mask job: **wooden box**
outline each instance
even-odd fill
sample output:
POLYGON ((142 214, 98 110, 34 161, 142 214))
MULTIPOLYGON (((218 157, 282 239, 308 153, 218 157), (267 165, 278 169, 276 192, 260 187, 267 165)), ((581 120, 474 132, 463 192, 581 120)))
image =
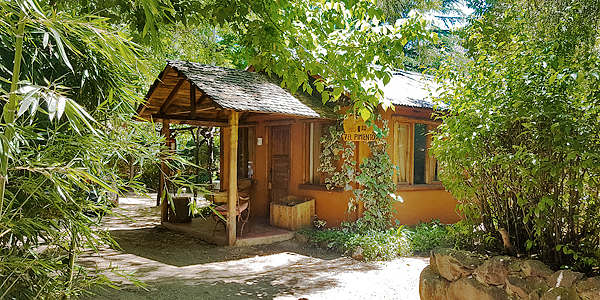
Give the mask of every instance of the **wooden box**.
POLYGON ((315 214, 315 199, 306 198, 294 196, 288 196, 270 204, 270 222, 272 226, 292 230, 297 230, 305 226, 310 226, 315 214))

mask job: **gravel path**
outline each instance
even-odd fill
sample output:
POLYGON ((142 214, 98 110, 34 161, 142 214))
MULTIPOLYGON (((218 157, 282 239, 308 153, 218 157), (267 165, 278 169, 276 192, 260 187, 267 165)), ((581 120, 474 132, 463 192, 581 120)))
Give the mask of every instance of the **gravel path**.
POLYGON ((428 259, 417 257, 401 258, 388 262, 360 262, 341 256, 337 253, 301 243, 294 240, 265 245, 246 247, 218 247, 159 227, 158 208, 152 207, 154 200, 133 197, 122 199, 120 207, 133 220, 122 220, 107 217, 106 225, 122 248, 118 250, 106 248, 97 253, 90 252, 80 257, 80 263, 91 269, 96 269, 116 282, 119 290, 108 288, 92 290, 96 295, 84 299, 138 300, 145 299, 294 299, 397 299, 418 300, 418 281, 421 270, 428 265, 428 259), (137 287, 128 280, 109 271, 116 267, 121 274, 134 273, 137 279, 147 284, 146 290, 137 287))

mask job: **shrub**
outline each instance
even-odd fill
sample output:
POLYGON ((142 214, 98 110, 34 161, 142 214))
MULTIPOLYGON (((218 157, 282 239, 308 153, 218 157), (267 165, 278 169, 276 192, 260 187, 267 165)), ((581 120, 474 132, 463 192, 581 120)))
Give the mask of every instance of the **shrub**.
POLYGON ((409 237, 412 250, 417 253, 426 253, 436 247, 451 247, 454 245, 455 239, 451 232, 452 226, 443 224, 438 220, 432 220, 431 222, 425 223, 420 223, 414 227, 409 229, 409 237))
POLYGON ((400 256, 411 255, 410 243, 407 230, 402 226, 397 228, 393 228, 383 231, 354 232, 347 229, 330 229, 319 231, 307 227, 300 230, 299 233, 309 236, 313 242, 319 243, 324 241, 328 243, 330 247, 347 254, 351 254, 360 246, 363 250, 363 256, 365 260, 390 260, 400 256))
POLYGON ((600 124, 598 117, 600 113, 600 62, 597 53, 599 7, 595 1, 568 2, 543 1, 532 11, 527 1, 510 1, 510 5, 502 5, 473 24, 466 34, 471 37, 467 45, 473 60, 464 68, 452 66, 440 70, 443 95, 438 99, 449 105, 440 117, 444 121, 432 139, 433 152, 440 164, 440 178, 459 202, 458 206, 465 217, 465 226, 470 226, 469 232, 480 236, 480 243, 496 240, 496 247, 487 250, 502 251, 501 234, 505 237, 507 252, 522 255, 534 255, 553 267, 569 266, 586 272, 600 266, 598 247, 600 240, 600 124))
POLYGON ((391 260, 397 257, 402 256, 411 255, 411 250, 410 243, 406 231, 402 226, 396 229, 392 228, 385 231, 369 231, 365 233, 352 235, 346 244, 346 248, 353 250, 360 246, 363 250, 363 256, 365 260, 391 260))

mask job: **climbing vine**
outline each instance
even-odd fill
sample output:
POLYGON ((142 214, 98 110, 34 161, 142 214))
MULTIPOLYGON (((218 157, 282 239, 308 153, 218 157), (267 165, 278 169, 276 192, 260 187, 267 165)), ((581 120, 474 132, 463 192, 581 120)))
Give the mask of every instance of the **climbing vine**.
MULTIPOLYGON (((357 162, 355 154, 356 142, 344 142, 342 138, 343 132, 343 118, 336 125, 329 127, 329 133, 320 139, 324 149, 320 157, 321 162, 319 170, 330 175, 325 181, 329 190, 339 186, 346 191, 352 190, 354 195, 348 202, 348 212, 355 211, 361 203, 364 208, 362 216, 355 222, 347 222, 342 225, 358 231, 379 230, 384 230, 392 226, 396 186, 393 179, 397 168, 393 163, 387 151, 389 147, 386 138, 389 133, 388 122, 377 115, 375 122, 367 121, 365 125, 372 127, 377 139, 368 143, 372 155, 362 159, 362 164, 357 162)), ((346 119, 352 115, 346 115, 346 119)))

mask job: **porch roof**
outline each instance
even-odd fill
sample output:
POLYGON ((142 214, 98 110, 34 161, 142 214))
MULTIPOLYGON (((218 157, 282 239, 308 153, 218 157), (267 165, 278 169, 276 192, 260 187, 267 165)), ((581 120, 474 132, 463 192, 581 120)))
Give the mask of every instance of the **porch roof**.
POLYGON ((167 65, 159 77, 150 88, 146 96, 147 103, 138 107, 138 116, 143 119, 169 119, 171 123, 183 123, 214 126, 227 125, 227 115, 226 110, 230 109, 242 112, 292 115, 313 118, 336 118, 332 110, 322 105, 320 101, 306 93, 299 91, 293 95, 287 90, 281 87, 276 80, 260 73, 214 66, 182 61, 168 60, 167 65))

